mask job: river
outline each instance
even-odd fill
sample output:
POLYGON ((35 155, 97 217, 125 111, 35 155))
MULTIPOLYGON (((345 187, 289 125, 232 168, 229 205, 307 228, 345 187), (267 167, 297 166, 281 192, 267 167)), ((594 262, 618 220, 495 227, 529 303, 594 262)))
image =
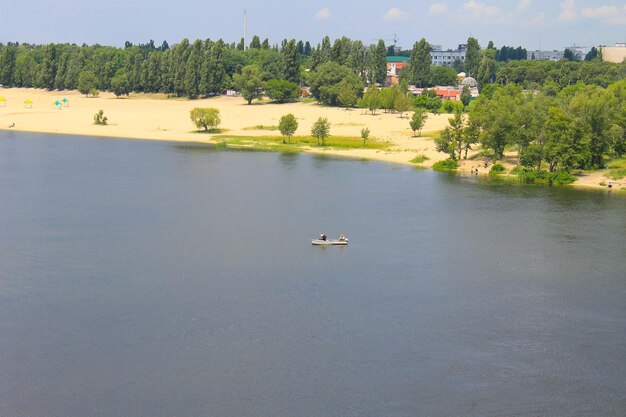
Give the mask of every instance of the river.
POLYGON ((387 164, 299 154, 223 151, 192 144, 0 132, 0 415, 4 417, 127 416, 165 417, 230 416, 614 416, 626 414, 626 198, 617 194, 557 187, 526 187, 387 164), (310 241, 323 232, 332 237, 346 233, 350 247, 312 247, 310 241))

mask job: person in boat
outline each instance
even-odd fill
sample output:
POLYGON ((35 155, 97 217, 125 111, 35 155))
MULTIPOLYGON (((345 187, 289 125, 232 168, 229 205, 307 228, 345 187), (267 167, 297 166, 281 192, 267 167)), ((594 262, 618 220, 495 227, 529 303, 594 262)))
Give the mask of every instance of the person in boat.
POLYGON ((320 233, 320 237, 319 240, 325 241, 327 240, 327 236, 326 235, 322 233, 321 235, 320 233))
POLYGON ((340 234, 339 239, 340 242, 344 242, 347 241, 347 240, 344 235, 345 234, 340 234))

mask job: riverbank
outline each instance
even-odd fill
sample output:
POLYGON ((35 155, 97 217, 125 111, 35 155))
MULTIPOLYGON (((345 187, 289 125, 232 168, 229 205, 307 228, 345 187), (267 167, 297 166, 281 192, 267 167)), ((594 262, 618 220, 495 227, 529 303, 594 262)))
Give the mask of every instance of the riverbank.
MULTIPOLYGON (((133 94, 127 98, 117 98, 111 93, 101 93, 99 97, 86 97, 76 91, 50 91, 38 89, 0 89, 0 96, 6 99, 0 105, 0 129, 48 133, 56 133, 137 139, 208 143, 228 142, 228 138, 250 138, 250 143, 254 144, 254 138, 265 138, 269 135, 280 135, 275 128, 281 116, 292 112, 299 121, 299 128, 295 135, 308 135, 312 125, 319 117, 327 117, 331 124, 331 136, 328 148, 298 147, 298 151, 388 162, 430 168, 435 163, 448 157, 436 151, 432 135, 448 126, 449 115, 436 115, 430 114, 420 137, 412 137, 407 115, 378 113, 374 116, 359 109, 348 110, 321 106, 315 103, 261 104, 248 105, 239 97, 217 97, 208 99, 192 100, 176 98, 170 99, 160 94, 133 94), (220 136, 196 132, 188 113, 194 107, 213 107, 219 109, 222 121, 220 136), (332 147, 332 137, 359 137, 363 127, 370 128, 370 140, 385 143, 385 149, 340 149, 332 147), (93 115, 101 109, 110 122, 105 127, 93 124, 93 115), (424 162, 417 164, 412 162, 419 155, 424 162)), ((600 172, 580 176, 574 186, 605 188, 609 180, 600 172)), ((477 168, 480 175, 487 175, 490 167, 485 168, 482 160, 475 159, 461 163, 460 171, 469 172, 477 168)), ((626 188, 626 181, 613 181, 614 189, 626 188)))

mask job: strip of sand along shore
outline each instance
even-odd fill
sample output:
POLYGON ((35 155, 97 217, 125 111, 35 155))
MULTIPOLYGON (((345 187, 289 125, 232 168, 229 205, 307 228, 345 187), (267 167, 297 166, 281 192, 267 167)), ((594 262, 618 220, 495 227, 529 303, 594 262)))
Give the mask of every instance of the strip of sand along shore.
MULTIPOLYGON (((97 97, 87 97, 76 91, 51 91, 36 89, 0 89, 0 124, 0 128, 22 131, 155 140, 213 143, 233 140, 239 144, 281 134, 276 128, 282 115, 292 113, 298 119, 299 127, 294 136, 309 136, 313 123, 320 117, 326 117, 332 125, 327 147, 298 147, 302 151, 427 167, 447 158, 447 155, 437 152, 432 137, 447 126, 450 115, 429 115, 420 137, 414 137, 409 125, 410 113, 401 115, 379 111, 374 115, 359 109, 348 110, 321 106, 315 103, 297 103, 281 104, 255 103, 249 105, 240 97, 219 97, 195 100, 168 98, 160 94, 133 94, 127 98, 116 98, 112 93, 102 93, 97 97), (219 135, 200 133, 190 119, 189 111, 195 107, 212 107, 220 110, 221 122, 219 135), (333 138, 347 137, 358 138, 365 127, 370 129, 370 143, 382 142, 386 145, 369 149, 333 149, 333 138), (106 126, 94 124, 94 115, 102 109, 109 122, 106 126), (415 165, 416 156, 421 163, 415 165)), ((574 185, 601 188, 610 181, 599 172, 581 177, 574 185)), ((461 171, 468 172, 477 168, 479 174, 487 174, 489 169, 480 158, 462 162, 461 171)), ((626 188, 626 181, 612 181, 614 189, 626 188)))

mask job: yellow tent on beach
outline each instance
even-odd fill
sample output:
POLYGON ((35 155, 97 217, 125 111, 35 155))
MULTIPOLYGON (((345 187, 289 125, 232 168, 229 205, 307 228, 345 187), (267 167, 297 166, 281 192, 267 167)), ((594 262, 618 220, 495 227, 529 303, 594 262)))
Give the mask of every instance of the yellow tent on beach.
POLYGON ((29 98, 24 101, 25 107, 30 108, 32 108, 33 104, 33 101, 29 98))
POLYGON ((0 106, 5 106, 7 105, 7 101, 6 98, 2 97, 0 97, 0 106))

